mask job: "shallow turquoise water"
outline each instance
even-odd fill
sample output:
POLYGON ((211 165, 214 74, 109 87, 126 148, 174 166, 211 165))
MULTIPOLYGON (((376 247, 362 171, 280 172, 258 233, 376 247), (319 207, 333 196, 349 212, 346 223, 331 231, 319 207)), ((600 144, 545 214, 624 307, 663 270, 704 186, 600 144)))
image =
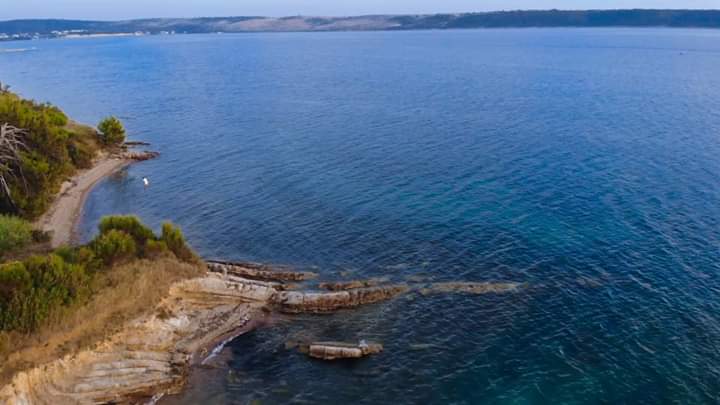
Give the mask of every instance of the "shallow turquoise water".
POLYGON ((720 31, 653 29, 532 29, 399 32, 217 35, 44 41, 0 44, 0 48, 35 47, 32 51, 0 54, 0 79, 24 95, 54 102, 80 121, 93 122, 112 112, 124 119, 133 138, 152 142, 163 158, 134 166, 102 183, 90 196, 80 231, 88 239, 102 214, 134 212, 156 227, 166 218, 179 223, 196 249, 205 256, 315 267, 325 278, 388 277, 396 281, 419 275, 431 280, 511 281, 528 283, 522 292, 504 295, 407 297, 392 302, 325 317, 304 317, 240 337, 217 359, 220 368, 207 373, 184 396, 166 399, 167 403, 245 403, 258 398, 264 403, 308 402, 313 403, 717 403, 720 386, 720 31), (383 341, 387 351, 364 361, 332 364, 311 361, 282 347, 286 340, 299 337, 323 339, 367 339, 383 341), (142 176, 150 177, 151 188, 142 187, 142 176))

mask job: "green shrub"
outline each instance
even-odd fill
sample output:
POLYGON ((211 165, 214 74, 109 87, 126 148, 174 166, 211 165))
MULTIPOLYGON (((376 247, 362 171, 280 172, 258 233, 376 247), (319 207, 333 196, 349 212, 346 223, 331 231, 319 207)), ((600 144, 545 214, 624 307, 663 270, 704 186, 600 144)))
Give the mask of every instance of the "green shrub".
POLYGON ((0 330, 10 330, 19 329, 22 323, 21 318, 28 316, 18 311, 22 306, 22 300, 32 289, 32 279, 24 264, 20 262, 13 262, 0 265, 0 330))
POLYGON ((99 225, 99 230, 101 235, 113 230, 117 230, 122 231, 132 236, 138 246, 143 246, 147 240, 152 240, 156 238, 152 230, 144 225, 142 223, 137 216, 130 215, 124 216, 118 215, 116 216, 107 216, 102 218, 99 225))
POLYGON ((49 123, 52 125, 61 127, 68 124, 68 119, 66 115, 58 108, 49 103, 45 103, 40 106, 45 110, 45 114, 47 115, 49 123))
POLYGON ((76 263, 75 259, 76 257, 78 248, 73 247, 65 245, 55 249, 54 253, 60 257, 67 262, 72 263, 76 263))
POLYGON ((101 141, 99 132, 94 128, 73 122, 70 122, 66 127, 70 132, 68 139, 68 152, 73 164, 76 168, 90 168, 96 155, 97 150, 100 149, 100 145, 101 141))
POLYGON ((113 116, 111 116, 102 120, 98 126, 98 130, 102 133, 100 137, 104 144, 109 145, 118 145, 124 142, 125 138, 125 130, 123 125, 120 120, 113 116))
POLYGON ((161 240, 165 243, 169 250, 173 252, 176 257, 184 261, 194 261, 197 259, 195 255, 186 244, 182 231, 171 223, 167 222, 162 225, 162 231, 161 240))
POLYGON ((164 224, 162 228, 162 237, 158 238, 135 217, 109 217, 101 220, 101 233, 86 246, 57 248, 54 253, 44 256, 33 256, 21 262, 13 262, 0 265, 0 332, 5 331, 32 332, 38 327, 62 316, 63 311, 71 310, 72 306, 84 302, 92 292, 92 286, 98 271, 119 263, 141 257, 141 253, 152 258, 173 254, 183 261, 196 262, 197 258, 187 245, 180 229, 169 223, 164 224))
POLYGON ((145 245, 144 252, 145 257, 153 259, 154 258, 160 257, 171 253, 168 247, 164 241, 148 240, 145 245))
POLYGON ((135 257, 137 250, 135 240, 128 233, 118 230, 112 229, 97 237, 92 243, 93 254, 106 265, 112 265, 120 262, 129 260, 135 257))
POLYGON ((26 221, 16 217, 0 215, 0 257, 9 252, 23 247, 32 242, 32 229, 30 224, 26 221))
POLYGON ((55 254, 50 254, 46 256, 34 256, 24 262, 26 269, 33 279, 33 284, 36 289, 44 290, 44 295, 48 300, 58 304, 69 305, 73 299, 82 295, 87 287, 88 278, 82 266, 74 264, 68 263, 61 257, 55 254))
POLYGON ((65 261, 72 264, 78 264, 84 266, 90 270, 92 270, 92 266, 96 258, 94 251, 86 246, 78 247, 63 246, 55 250, 54 253, 59 256, 65 261))
MULTIPOLYGON (((157 257, 167 252, 171 252, 178 258, 185 261, 195 261, 196 257, 192 250, 188 247, 180 229, 170 223, 163 224, 161 237, 157 238, 151 229, 147 227, 135 216, 130 215, 128 216, 109 216, 102 219, 99 225, 100 235, 98 239, 112 231, 120 231, 132 237, 135 243, 135 249, 134 254, 138 257, 157 257)), ((94 249, 96 256, 103 259, 104 263, 108 264, 98 250, 94 249)))
POLYGON ((46 256, 34 256, 21 263, 17 262, 0 265, 0 285, 2 289, 0 295, 0 330, 16 330, 24 332, 30 332, 58 311, 89 295, 89 277, 82 266, 68 263, 61 257, 54 254, 46 256))
POLYGON ((68 150, 69 156, 73 164, 77 168, 84 169, 91 168, 93 161, 94 156, 95 158, 96 149, 89 145, 83 143, 77 142, 73 142, 68 145, 68 150))
POLYGON ((26 290, 33 284, 30 275, 22 262, 12 262, 0 265, 0 305, 9 301, 17 290, 26 290))
POLYGON ((96 256, 93 250, 87 247, 82 247, 78 249, 74 258, 75 259, 74 263, 82 265, 86 267, 88 271, 93 271, 99 268, 101 263, 98 263, 99 260, 96 256))

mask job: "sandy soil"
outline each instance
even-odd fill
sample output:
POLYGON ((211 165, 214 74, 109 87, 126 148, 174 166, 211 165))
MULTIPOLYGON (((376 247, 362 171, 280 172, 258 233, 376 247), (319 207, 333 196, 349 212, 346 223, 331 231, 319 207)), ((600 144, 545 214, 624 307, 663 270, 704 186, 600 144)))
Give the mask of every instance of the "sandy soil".
POLYGON ((35 227, 52 233, 51 245, 53 248, 73 242, 75 226, 80 217, 87 195, 98 182, 107 176, 130 164, 133 160, 117 157, 105 157, 98 160, 92 168, 81 171, 64 183, 58 196, 46 213, 36 221, 35 227))

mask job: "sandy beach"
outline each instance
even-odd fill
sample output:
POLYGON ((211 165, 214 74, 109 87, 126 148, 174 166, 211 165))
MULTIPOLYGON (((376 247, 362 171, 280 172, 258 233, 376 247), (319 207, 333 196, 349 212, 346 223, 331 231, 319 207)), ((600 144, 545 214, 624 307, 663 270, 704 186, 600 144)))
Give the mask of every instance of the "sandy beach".
POLYGON ((75 226, 80 217, 81 212, 88 194, 99 181, 133 162, 131 159, 115 156, 107 156, 99 159, 92 168, 81 171, 63 184, 58 196, 46 213, 35 222, 35 227, 45 231, 52 232, 51 244, 53 248, 72 242, 73 240, 75 226))

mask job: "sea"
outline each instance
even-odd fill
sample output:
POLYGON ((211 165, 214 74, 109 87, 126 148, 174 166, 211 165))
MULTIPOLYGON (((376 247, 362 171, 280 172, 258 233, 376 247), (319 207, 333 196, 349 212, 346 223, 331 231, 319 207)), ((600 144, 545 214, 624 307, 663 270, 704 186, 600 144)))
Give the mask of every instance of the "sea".
POLYGON ((203 257, 284 265, 319 273, 322 280, 381 278, 389 282, 426 283, 460 281, 521 283, 516 292, 479 294, 424 294, 414 291, 391 301, 329 315, 276 316, 263 327, 230 341, 209 365, 195 371, 185 392, 160 399, 161 404, 692 404, 720 403, 720 30, 644 28, 561 28, 380 32, 271 33, 117 37, 0 43, 0 80, 24 96, 58 105, 77 121, 94 124, 107 115, 117 115, 126 125, 130 139, 150 142, 161 158, 135 165, 103 181, 90 193, 78 231, 83 241, 92 238, 103 215, 133 212, 157 230, 166 219, 180 225, 193 248, 203 257), (382 342, 384 352, 361 360, 322 362, 285 347, 289 340, 360 340, 382 342))

